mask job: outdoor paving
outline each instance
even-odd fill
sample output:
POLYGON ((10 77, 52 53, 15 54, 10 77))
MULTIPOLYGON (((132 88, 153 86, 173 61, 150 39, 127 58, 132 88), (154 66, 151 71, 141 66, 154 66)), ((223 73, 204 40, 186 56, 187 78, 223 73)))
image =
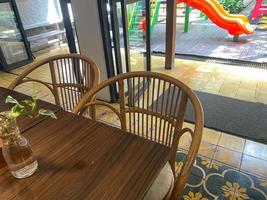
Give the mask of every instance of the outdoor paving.
MULTIPOLYGON (((267 32, 263 31, 255 31, 254 35, 248 36, 241 36, 239 42, 233 42, 232 38, 228 36, 228 32, 208 22, 205 23, 203 22, 196 24, 191 24, 190 30, 187 34, 182 32, 182 27, 180 26, 177 27, 176 48, 176 53, 181 54, 203 56, 218 58, 240 60, 248 61, 265 62, 267 61, 267 32)), ((165 52, 165 33, 162 31, 165 30, 165 25, 161 24, 155 27, 155 33, 152 37, 152 51, 161 53, 165 52)))
MULTIPOLYGON (((216 58, 229 59, 258 62, 267 62, 267 31, 260 30, 255 30, 254 34, 249 36, 245 35, 241 35, 239 42, 234 42, 226 30, 222 29, 214 24, 210 20, 198 19, 192 19, 190 25, 188 33, 184 33, 182 24, 178 23, 177 27, 176 40, 176 53, 178 54, 193 55, 216 58)), ((165 52, 165 24, 161 23, 157 23, 151 37, 152 49, 154 53, 161 53, 165 52)), ((250 12, 253 7, 253 3, 241 13, 248 16, 250 12)))

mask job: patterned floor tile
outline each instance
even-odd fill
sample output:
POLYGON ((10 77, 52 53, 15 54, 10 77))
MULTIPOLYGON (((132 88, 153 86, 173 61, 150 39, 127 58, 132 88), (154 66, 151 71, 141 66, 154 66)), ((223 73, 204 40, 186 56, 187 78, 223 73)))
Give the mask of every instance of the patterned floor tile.
POLYGON ((223 171, 221 172, 223 173, 210 173, 205 181, 203 186, 204 186, 205 191, 212 197, 215 199, 216 198, 225 199, 229 198, 228 193, 232 193, 234 194, 233 182, 236 182, 238 178, 238 171, 231 169, 227 169, 223 171))
POLYGON ((237 186, 235 194, 236 199, 238 197, 241 199, 262 200, 266 200, 267 198, 267 180, 265 179, 261 179, 255 176, 241 172, 239 175, 238 181, 237 182, 237 186))
MULTIPOLYGON (((267 179, 260 178, 243 172, 218 162, 214 161, 210 162, 200 157, 197 157, 196 161, 191 174, 188 180, 182 199, 189 200, 209 200, 214 199, 227 200, 243 200, 247 199, 258 200, 267 199, 266 195, 267 193, 267 179)), ((185 152, 177 152, 177 166, 181 166, 180 161, 184 159, 185 155, 185 152)))
MULTIPOLYGON (((183 200, 209 200, 213 198, 208 194, 205 191, 203 187, 203 181, 201 180, 199 180, 199 185, 192 186, 188 184, 185 188, 182 197, 183 200)), ((195 179, 197 179, 198 178, 192 177, 190 178, 195 179)))
MULTIPOLYGON (((204 157, 197 156, 194 166, 193 166, 191 174, 196 177, 198 177, 202 179, 205 179, 205 177, 209 169, 210 164, 211 160, 207 158, 202 158, 204 157)), ((182 151, 178 151, 176 157, 176 165, 177 173, 179 172, 183 164, 182 163, 185 158, 186 154, 186 152, 182 151)))
POLYGON ((229 171, 224 172, 223 174, 216 173, 212 173, 206 177, 209 179, 205 180, 201 179, 192 175, 190 177, 186 186, 185 191, 184 189, 183 199, 193 200, 197 199, 204 200, 221 199, 224 200, 228 199, 232 199, 231 196, 234 196, 235 192, 235 188, 233 182, 234 184, 237 180, 238 176, 238 172, 229 170, 229 171))

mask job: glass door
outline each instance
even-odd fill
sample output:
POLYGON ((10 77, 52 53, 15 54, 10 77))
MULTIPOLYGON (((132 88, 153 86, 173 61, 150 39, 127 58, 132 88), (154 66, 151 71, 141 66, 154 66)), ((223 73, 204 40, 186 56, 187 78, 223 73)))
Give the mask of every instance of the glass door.
POLYGON ((149 26, 150 20, 150 0, 139 0, 135 1, 130 1, 126 4, 127 28, 127 38, 129 46, 129 58, 131 65, 131 71, 151 71, 150 61, 151 57, 150 52, 150 28, 147 24, 147 22, 149 26))
POLYGON ((100 20, 102 24, 102 35, 105 48, 106 54, 110 58, 107 58, 110 67, 113 66, 113 74, 110 74, 110 77, 124 72, 137 71, 151 71, 150 32, 150 0, 101 0, 99 2, 100 20))
POLYGON ((24 31, 18 12, 16 5, 14 0, 4 0, 0 2, 0 58, 2 67, 6 70, 10 70, 30 62, 32 59, 32 55, 27 41, 25 35, 24 31))
MULTIPOLYGON (((100 0, 98 2, 102 35, 105 57, 107 65, 107 71, 108 77, 112 77, 122 73, 136 71, 151 71, 150 32, 150 0, 100 0)), ((117 98, 117 86, 115 85, 110 88, 111 97, 115 102, 117 98)), ((137 86, 132 84, 126 87, 130 89, 137 86)), ((147 84, 138 84, 143 85, 147 84)))

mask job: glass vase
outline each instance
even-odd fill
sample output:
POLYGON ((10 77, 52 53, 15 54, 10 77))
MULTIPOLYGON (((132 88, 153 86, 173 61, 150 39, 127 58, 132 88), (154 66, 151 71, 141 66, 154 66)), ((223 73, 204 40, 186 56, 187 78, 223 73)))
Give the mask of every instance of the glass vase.
POLYGON ((26 138, 21 135, 18 127, 16 121, 16 119, 8 120, 3 117, 0 117, 0 137, 2 140, 2 153, 5 160, 13 176, 20 179, 28 177, 32 175, 38 168, 38 163, 34 156, 29 143, 26 138))

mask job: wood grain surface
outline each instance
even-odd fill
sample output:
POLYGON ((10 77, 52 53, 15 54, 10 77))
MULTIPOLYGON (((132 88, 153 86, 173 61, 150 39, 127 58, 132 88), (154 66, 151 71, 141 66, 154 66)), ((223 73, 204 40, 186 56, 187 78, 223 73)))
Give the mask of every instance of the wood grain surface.
POLYGON ((170 154, 170 148, 110 126, 96 122, 61 110, 57 112, 57 120, 47 118, 24 132, 24 136, 28 139, 37 158, 39 163, 39 170, 32 176, 22 180, 15 179, 10 173, 7 168, 0 169, 0 198, 5 200, 14 199, 24 200, 33 199, 65 199, 142 199, 145 194, 169 158, 170 154))

